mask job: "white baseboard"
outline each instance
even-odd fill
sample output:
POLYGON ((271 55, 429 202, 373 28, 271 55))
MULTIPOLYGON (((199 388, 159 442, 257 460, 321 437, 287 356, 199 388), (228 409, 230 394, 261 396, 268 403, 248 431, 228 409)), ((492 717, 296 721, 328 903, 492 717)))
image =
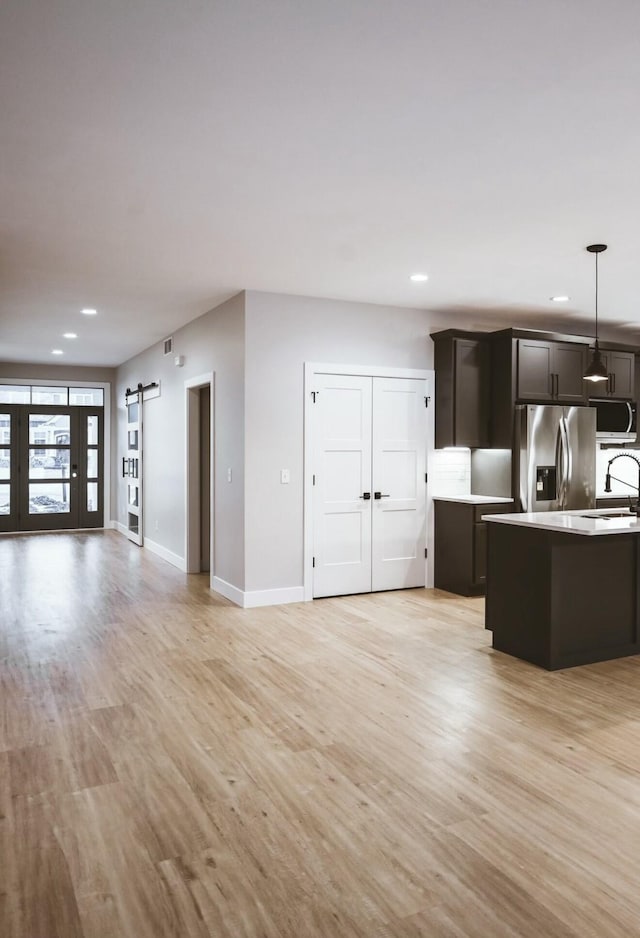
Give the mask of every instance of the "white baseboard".
POLYGON ((212 589, 242 608, 254 608, 264 606, 284 604, 304 601, 304 590, 302 586, 296 587, 251 591, 244 591, 215 576, 212 583, 212 589))
POLYGON ((304 602, 304 588, 301 586, 297 587, 282 588, 252 591, 245 592, 245 597, 244 608, 250 608, 264 606, 286 604, 300 602, 304 602))
POLYGON ((186 572, 186 562, 185 558, 171 551, 145 536, 142 546, 184 572, 186 572))
MULTIPOLYGON (((142 546, 174 566, 183 572, 186 572, 186 560, 182 557, 159 544, 148 538, 144 538, 142 546)), ((126 525, 114 520, 111 524, 117 531, 128 538, 128 530, 126 525)))
POLYGON ((212 579, 211 587, 213 590, 237 605, 244 608, 244 592, 231 584, 215 576, 212 579))

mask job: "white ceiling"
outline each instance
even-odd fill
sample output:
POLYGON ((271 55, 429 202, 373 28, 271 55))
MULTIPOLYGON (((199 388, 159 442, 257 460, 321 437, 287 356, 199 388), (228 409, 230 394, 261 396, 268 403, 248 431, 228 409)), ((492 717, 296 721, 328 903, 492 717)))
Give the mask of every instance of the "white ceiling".
POLYGON ((477 321, 580 329, 593 326, 594 260, 583 248, 594 240, 610 244, 600 263, 600 308, 605 330, 629 342, 640 342, 637 259, 640 249, 640 2, 631 0, 413 0, 73 0, 4 0, 0 6, 0 361, 52 362, 51 348, 64 347, 64 363, 116 365, 243 288, 420 307, 441 312, 477 311, 477 321), (416 270, 429 272, 429 283, 415 286, 407 277, 416 270), (563 309, 548 299, 559 292, 573 298, 563 309), (83 305, 100 310, 93 321, 79 314, 83 305), (74 343, 59 337, 67 329, 80 333, 74 343))

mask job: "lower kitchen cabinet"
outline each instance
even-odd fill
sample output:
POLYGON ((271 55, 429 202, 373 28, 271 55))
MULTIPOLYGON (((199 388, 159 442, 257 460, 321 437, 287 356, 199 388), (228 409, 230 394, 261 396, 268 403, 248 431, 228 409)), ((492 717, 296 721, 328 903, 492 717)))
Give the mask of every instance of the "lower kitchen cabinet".
POLYGON ((480 504, 467 501, 455 501, 435 498, 434 499, 435 540, 434 583, 435 588, 467 596, 485 594, 487 543, 486 523, 481 520, 483 515, 497 513, 508 513, 514 511, 512 502, 484 502, 480 504))
POLYGON ((638 498, 634 491, 628 496, 597 498, 595 507, 598 509, 630 509, 630 506, 635 504, 638 498))

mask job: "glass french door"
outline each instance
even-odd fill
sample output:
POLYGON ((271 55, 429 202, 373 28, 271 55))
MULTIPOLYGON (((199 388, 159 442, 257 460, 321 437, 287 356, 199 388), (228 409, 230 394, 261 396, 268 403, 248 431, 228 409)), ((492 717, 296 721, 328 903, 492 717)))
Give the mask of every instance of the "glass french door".
POLYGON ((103 408, 82 406, 70 407, 37 404, 27 405, 0 404, 0 531, 29 531, 99 527, 103 526, 103 408))

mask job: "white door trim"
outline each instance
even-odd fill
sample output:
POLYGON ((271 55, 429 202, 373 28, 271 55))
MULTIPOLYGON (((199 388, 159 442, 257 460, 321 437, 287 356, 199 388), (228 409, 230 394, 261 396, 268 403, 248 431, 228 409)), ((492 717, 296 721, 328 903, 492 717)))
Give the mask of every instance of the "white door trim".
POLYGON ((189 456, 199 451, 200 428, 199 424, 200 410, 198 391, 204 387, 210 387, 210 504, 211 508, 210 531, 210 585, 213 589, 214 571, 214 523, 215 519, 214 502, 214 372, 208 372, 184 381, 185 403, 185 448, 184 452, 185 492, 185 543, 184 547, 185 567, 187 573, 200 572, 200 460, 189 456))
MULTIPOLYGON (((427 413, 427 471, 429 471, 432 451, 434 447, 434 416, 435 384, 433 370, 324 363, 304 362, 304 465, 303 552, 303 588, 305 601, 313 600, 313 482, 312 395, 316 374, 327 374, 398 378, 428 379, 431 399, 427 413)), ((428 589, 433 586, 433 529, 432 506, 428 486, 426 506, 428 522, 427 533, 427 544, 428 552, 425 583, 428 589)))

